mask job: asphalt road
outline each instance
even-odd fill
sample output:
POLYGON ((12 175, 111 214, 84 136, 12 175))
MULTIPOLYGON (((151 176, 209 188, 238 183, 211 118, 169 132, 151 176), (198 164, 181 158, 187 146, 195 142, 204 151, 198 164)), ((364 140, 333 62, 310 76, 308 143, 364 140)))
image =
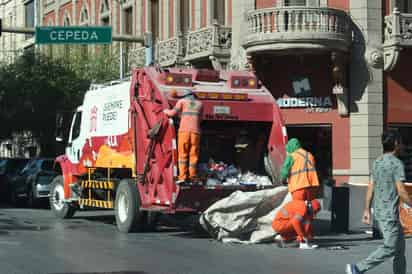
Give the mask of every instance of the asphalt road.
MULTIPOLYGON (((371 240, 369 235, 364 233, 340 234, 330 234, 325 220, 317 222, 319 249, 314 251, 300 250, 293 248, 279 248, 274 244, 245 245, 235 244, 223 244, 210 238, 206 234, 194 231, 187 224, 187 220, 176 222, 184 227, 177 227, 174 219, 166 218, 156 232, 146 233, 122 234, 117 231, 111 211, 90 211, 78 212, 72 220, 56 220, 48 209, 21 209, 2 207, 0 211, 0 274, 65 274, 102 273, 121 274, 202 273, 243 274, 273 273, 286 274, 321 274, 344 273, 345 264, 366 256, 380 244, 380 240, 371 240), (346 249, 330 250, 330 247, 342 246, 346 249)), ((368 273, 382 274, 391 273, 391 261, 368 273)), ((408 274, 412 274, 412 241, 410 238, 407 242, 407 259, 410 263, 408 274)))

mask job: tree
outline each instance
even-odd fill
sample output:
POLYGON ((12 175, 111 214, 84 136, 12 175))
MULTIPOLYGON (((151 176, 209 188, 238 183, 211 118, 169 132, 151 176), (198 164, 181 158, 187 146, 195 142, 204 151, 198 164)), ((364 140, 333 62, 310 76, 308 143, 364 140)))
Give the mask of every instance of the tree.
POLYGON ((0 128, 0 137, 4 138, 9 136, 14 132, 29 130, 40 143, 41 151, 42 156, 55 156, 56 114, 61 111, 73 110, 75 106, 79 105, 83 95, 90 85, 90 80, 85 77, 81 77, 74 69, 66 64, 63 59, 51 59, 43 55, 32 52, 26 52, 17 59, 15 63, 1 66, 0 69, 0 122, 2 126, 0 128))
POLYGON ((119 63, 118 48, 108 45, 98 46, 94 46, 91 49, 87 46, 83 45, 81 46, 75 46, 71 47, 68 54, 66 53, 64 57, 65 63, 80 77, 88 79, 95 83, 104 83, 119 78, 119 63))

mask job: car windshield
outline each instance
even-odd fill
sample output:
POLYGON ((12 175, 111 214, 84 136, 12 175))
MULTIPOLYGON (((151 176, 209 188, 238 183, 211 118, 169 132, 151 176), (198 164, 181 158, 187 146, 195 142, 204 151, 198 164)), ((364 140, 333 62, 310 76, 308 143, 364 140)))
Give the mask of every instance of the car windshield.
POLYGON ((15 174, 25 166, 28 160, 26 159, 4 159, 4 160, 0 162, 0 174, 4 175, 5 174, 15 174))

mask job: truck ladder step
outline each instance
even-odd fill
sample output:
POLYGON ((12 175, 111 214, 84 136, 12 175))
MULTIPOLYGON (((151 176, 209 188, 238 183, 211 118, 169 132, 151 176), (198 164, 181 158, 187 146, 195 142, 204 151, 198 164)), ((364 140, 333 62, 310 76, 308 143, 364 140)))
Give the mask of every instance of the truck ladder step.
POLYGON ((89 180, 84 180, 80 182, 80 184, 83 188, 102 189, 109 189, 113 190, 115 185, 116 184, 112 181, 107 181, 89 180))
POLYGON ((79 202, 80 205, 85 206, 95 207, 102 208, 108 208, 113 209, 114 207, 113 202, 111 201, 98 200, 90 199, 80 199, 79 202))

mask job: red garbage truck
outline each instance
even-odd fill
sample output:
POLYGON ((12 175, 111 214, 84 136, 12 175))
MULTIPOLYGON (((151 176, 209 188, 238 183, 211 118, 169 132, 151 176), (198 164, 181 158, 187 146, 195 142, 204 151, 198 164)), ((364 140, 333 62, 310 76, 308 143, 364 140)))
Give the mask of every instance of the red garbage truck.
POLYGON ((286 132, 279 109, 271 93, 263 86, 253 73, 244 71, 219 71, 203 69, 170 68, 165 69, 152 66, 132 71, 130 79, 105 85, 94 85, 85 94, 83 102, 74 113, 65 154, 56 158, 56 167, 60 175, 54 178, 50 193, 50 207, 58 218, 71 218, 77 209, 87 207, 114 209, 118 229, 123 232, 138 231, 153 223, 157 213, 175 214, 183 212, 200 212, 216 201, 237 190, 251 191, 273 187, 277 183, 281 165, 285 155, 286 132), (172 94, 180 94, 190 88, 203 103, 203 114, 199 168, 199 182, 177 186, 177 133, 179 119, 168 118, 164 113, 164 109, 173 107, 177 100, 172 94), (247 177, 242 182, 241 173, 267 175, 271 183, 260 184, 247 177), (214 170, 212 166, 220 165, 221 169, 214 170), (247 145, 238 146, 239 142, 247 145))

